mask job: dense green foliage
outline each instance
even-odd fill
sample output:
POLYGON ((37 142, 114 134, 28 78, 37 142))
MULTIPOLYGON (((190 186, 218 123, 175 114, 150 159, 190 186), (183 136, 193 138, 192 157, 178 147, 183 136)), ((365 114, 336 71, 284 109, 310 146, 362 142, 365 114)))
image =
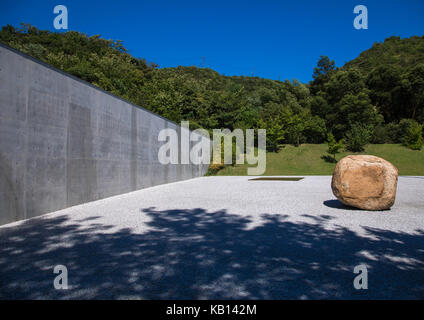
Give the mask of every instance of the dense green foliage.
POLYGON ((359 57, 345 64, 344 69, 359 69, 366 79, 367 87, 371 90, 370 97, 372 102, 378 109, 383 116, 386 122, 398 121, 404 118, 411 118, 424 123, 424 109, 423 105, 424 85, 424 36, 415 36, 405 39, 394 36, 386 39, 383 43, 376 43, 368 50, 361 53, 359 57))
POLYGON ((342 68, 337 68, 334 62, 325 56, 321 56, 313 73, 313 80, 308 85, 295 81, 278 81, 253 77, 223 76, 210 69, 193 67, 160 68, 156 65, 131 56, 120 41, 106 40, 96 36, 89 37, 74 31, 55 33, 40 30, 26 24, 18 28, 7 25, 0 32, 0 41, 8 45, 91 83, 101 88, 174 121, 189 120, 192 128, 267 128, 267 150, 278 151, 282 144, 323 143, 331 130, 335 140, 345 139, 347 146, 353 146, 351 150, 361 150, 363 147, 354 147, 366 137, 366 143, 403 143, 407 134, 412 135, 409 128, 413 118, 419 124, 424 122, 424 37, 413 37, 408 39, 390 38, 383 43, 378 43, 342 68))
POLYGON ((368 72, 380 66, 388 66, 406 68, 424 63, 424 44, 423 37, 416 36, 406 39, 402 39, 397 36, 392 36, 381 43, 377 42, 369 49, 361 53, 359 57, 345 64, 345 68, 356 67, 367 72, 368 72))

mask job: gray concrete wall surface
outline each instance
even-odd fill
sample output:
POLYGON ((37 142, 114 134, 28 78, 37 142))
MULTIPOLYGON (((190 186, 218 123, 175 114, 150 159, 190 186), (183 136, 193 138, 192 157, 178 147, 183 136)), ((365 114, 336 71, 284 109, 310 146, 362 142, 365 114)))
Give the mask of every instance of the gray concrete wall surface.
POLYGON ((40 215, 83 203, 156 185, 203 176, 209 165, 179 164, 162 165, 158 160, 158 151, 163 142, 158 142, 158 134, 161 129, 172 128, 180 132, 182 127, 153 113, 106 92, 88 83, 54 68, 4 45, 0 44, 0 225, 40 215))

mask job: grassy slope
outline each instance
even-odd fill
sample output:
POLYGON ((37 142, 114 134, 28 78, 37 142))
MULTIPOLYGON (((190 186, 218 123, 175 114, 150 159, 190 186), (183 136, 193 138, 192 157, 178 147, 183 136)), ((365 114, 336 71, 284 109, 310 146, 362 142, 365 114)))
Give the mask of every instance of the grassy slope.
MULTIPOLYGON (((285 146, 279 153, 267 153, 267 167, 265 175, 331 175, 334 168, 335 164, 326 162, 320 157, 326 155, 327 145, 323 144, 304 144, 297 148, 289 145, 285 146)), ((392 144, 382 144, 380 145, 368 145, 366 149, 362 154, 368 154, 381 157, 393 163, 399 170, 399 175, 424 175, 424 150, 418 151, 414 151, 400 145, 392 144)), ((220 171, 217 175, 247 175, 246 165, 238 165, 234 167, 227 167, 220 171)), ((344 152, 337 155, 337 161, 346 155, 353 154, 350 152, 344 152)))

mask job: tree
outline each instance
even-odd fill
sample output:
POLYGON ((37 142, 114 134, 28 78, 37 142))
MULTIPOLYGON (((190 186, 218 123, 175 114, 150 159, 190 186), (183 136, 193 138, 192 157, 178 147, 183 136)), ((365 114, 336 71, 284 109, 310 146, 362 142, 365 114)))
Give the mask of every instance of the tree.
POLYGON ((412 68, 406 75, 404 83, 407 90, 409 94, 411 106, 411 113, 410 117, 413 119, 416 119, 418 114, 419 115, 424 118, 424 64, 422 63, 412 68))
POLYGON ((328 74, 328 73, 336 68, 334 60, 330 60, 328 56, 321 55, 317 63, 317 67, 314 68, 313 77, 315 79, 317 79, 328 74))
POLYGON ((314 116, 310 115, 303 121, 305 122, 304 127, 303 134, 306 140, 310 143, 321 143, 325 142, 327 131, 325 124, 325 121, 321 118, 317 116, 314 116))
POLYGON ((320 56, 320 57, 317 63, 317 67, 314 68, 313 75, 313 80, 310 85, 311 93, 316 94, 322 90, 323 85, 327 82, 332 73, 336 70, 335 62, 332 60, 330 60, 328 56, 320 56))
POLYGON ((395 120, 399 120, 403 117, 407 116, 404 112, 408 99, 406 99, 402 85, 402 69, 399 67, 391 65, 381 65, 368 75, 366 82, 367 87, 370 89, 370 96, 372 104, 376 106, 383 116, 386 122, 390 122, 395 120))
POLYGON ((258 125, 259 129, 266 129, 266 146, 268 152, 278 152, 284 139, 286 131, 284 130, 283 125, 278 118, 268 119, 267 123, 263 121, 265 120, 260 119, 258 125))
POLYGON ((324 116, 326 121, 327 128, 331 128, 332 133, 335 135, 336 139, 341 139, 351 128, 351 123, 357 122, 369 126, 374 127, 382 122, 383 118, 375 106, 373 106, 369 97, 369 91, 365 84, 365 79, 358 69, 353 68, 347 71, 339 70, 334 72, 324 86, 324 92, 320 94, 327 104, 325 108, 326 112, 324 116))
POLYGON ((304 137, 303 132, 305 128, 305 123, 303 118, 300 114, 285 113, 285 119, 284 119, 288 141, 290 143, 297 147, 299 146, 302 141, 304 137))
POLYGON ((406 134, 403 139, 404 141, 404 145, 413 150, 421 150, 422 147, 424 143, 423 140, 422 134, 423 126, 419 124, 415 121, 414 120, 408 128, 406 134))
POLYGON ((339 153, 342 148, 344 148, 343 140, 337 141, 332 133, 330 132, 327 137, 327 142, 328 148, 327 153, 333 155, 334 162, 336 162, 336 154, 339 153))
POLYGON ((355 123, 350 126, 351 127, 350 131, 346 133, 346 146, 347 150, 355 152, 360 152, 364 151, 366 145, 369 143, 371 136, 369 127, 364 126, 363 124, 355 123))

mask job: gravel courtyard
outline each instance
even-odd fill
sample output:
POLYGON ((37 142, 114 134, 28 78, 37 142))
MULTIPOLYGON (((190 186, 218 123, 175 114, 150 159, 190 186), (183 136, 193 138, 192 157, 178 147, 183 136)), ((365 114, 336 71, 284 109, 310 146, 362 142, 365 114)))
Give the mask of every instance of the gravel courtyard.
POLYGON ((154 187, 65 209, 40 217, 0 227, 0 299, 341 299, 424 299, 424 177, 399 177, 396 202, 391 210, 379 212, 362 211, 343 206, 332 195, 329 176, 307 176, 301 181, 250 181, 251 177, 206 177, 154 187), (53 284, 54 278, 53 267, 63 265, 68 268, 69 290, 55 290, 53 284), (354 267, 364 263, 368 270, 368 290, 357 290, 353 287, 354 267))

